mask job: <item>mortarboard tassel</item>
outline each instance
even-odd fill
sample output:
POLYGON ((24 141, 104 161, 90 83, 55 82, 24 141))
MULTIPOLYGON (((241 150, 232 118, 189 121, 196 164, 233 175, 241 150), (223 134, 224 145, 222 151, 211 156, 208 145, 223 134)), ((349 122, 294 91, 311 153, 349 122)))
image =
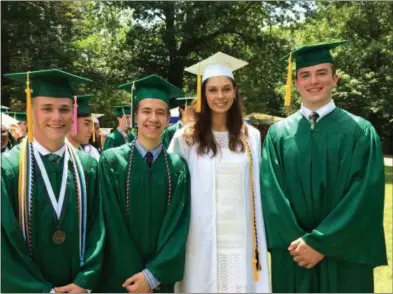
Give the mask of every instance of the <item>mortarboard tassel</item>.
POLYGON ((77 107, 78 109, 77 100, 77 96, 74 96, 73 114, 73 122, 72 131, 72 135, 76 136, 77 134, 77 107))
POLYGON ((135 93, 135 80, 132 85, 131 92, 131 119, 130 126, 132 130, 135 126, 134 119, 134 114, 133 116, 134 111, 134 107, 133 103, 135 99, 134 95, 135 93))
POLYGON ((202 102, 202 96, 201 98, 202 93, 201 84, 202 84, 201 79, 202 79, 200 69, 200 65, 198 62, 197 69, 197 99, 196 112, 200 113, 201 112, 202 102))
POLYGON ((33 142, 33 128, 32 113, 32 109, 31 92, 32 92, 30 88, 30 72, 27 72, 26 89, 26 94, 27 106, 26 106, 28 131, 28 141, 29 143, 33 142))
POLYGON ((96 141, 95 136, 95 125, 94 118, 95 117, 91 116, 92 122, 92 132, 93 130, 92 137, 92 141, 94 142, 96 141))
POLYGON ((288 64, 287 83, 286 87, 286 91, 284 103, 284 106, 290 106, 291 102, 291 98, 292 82, 292 52, 289 57, 288 64))

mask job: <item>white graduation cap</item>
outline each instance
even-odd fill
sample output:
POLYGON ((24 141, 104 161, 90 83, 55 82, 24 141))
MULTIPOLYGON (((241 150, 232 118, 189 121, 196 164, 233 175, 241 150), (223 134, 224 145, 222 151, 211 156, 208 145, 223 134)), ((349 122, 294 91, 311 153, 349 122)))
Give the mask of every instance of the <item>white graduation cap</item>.
POLYGON ((234 80, 233 72, 247 65, 248 62, 241 60, 221 52, 217 52, 217 53, 200 62, 185 69, 185 71, 192 73, 197 75, 197 104, 196 111, 199 112, 201 111, 201 84, 208 79, 212 77, 221 76, 225 76, 229 77, 234 80), (201 78, 201 72, 203 73, 201 78))
POLYGON ((105 115, 106 114, 95 113, 90 114, 92 115, 94 123, 100 124, 99 123, 98 118, 99 118, 105 115))
POLYGON ((249 64, 248 62, 241 60, 221 52, 217 52, 217 53, 200 62, 185 69, 185 71, 189 72, 193 74, 198 74, 198 65, 200 72, 203 72, 202 77, 202 82, 209 78, 217 76, 227 76, 233 79, 233 72, 249 64))

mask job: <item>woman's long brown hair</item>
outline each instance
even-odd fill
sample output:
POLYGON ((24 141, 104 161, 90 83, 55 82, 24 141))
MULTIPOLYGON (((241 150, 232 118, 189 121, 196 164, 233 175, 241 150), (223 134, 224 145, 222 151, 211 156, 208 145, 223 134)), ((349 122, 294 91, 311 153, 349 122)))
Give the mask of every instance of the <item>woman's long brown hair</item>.
MULTIPOLYGON (((217 144, 212 131, 212 112, 207 103, 206 94, 206 86, 209 79, 208 79, 202 83, 202 108, 200 113, 195 112, 195 123, 193 124, 185 130, 185 137, 186 141, 189 145, 198 144, 197 151, 198 155, 208 154, 212 150, 213 157, 217 154, 218 148, 217 144)), ((244 152, 245 148, 240 136, 243 124, 243 117, 244 107, 239 94, 235 81, 228 77, 232 84, 235 90, 235 99, 227 114, 227 121, 226 123, 229 134, 229 150, 236 152, 244 152)))

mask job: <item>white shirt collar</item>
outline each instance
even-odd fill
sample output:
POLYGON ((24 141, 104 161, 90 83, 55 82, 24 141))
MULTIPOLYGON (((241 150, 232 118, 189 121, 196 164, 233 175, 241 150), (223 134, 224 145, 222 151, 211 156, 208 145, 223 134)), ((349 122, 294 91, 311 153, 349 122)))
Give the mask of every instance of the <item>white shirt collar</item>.
POLYGON ((66 146, 65 144, 58 150, 54 152, 51 152, 44 147, 35 139, 34 138, 33 144, 34 148, 36 148, 40 154, 44 156, 49 154, 51 153, 57 155, 61 157, 63 156, 66 148, 66 146))
MULTIPOLYGON (((337 107, 332 99, 330 102, 317 110, 314 112, 317 112, 319 115, 317 122, 323 118, 325 116, 331 112, 337 107)), ((304 106, 302 102, 301 108, 300 110, 303 116, 308 120, 309 120, 309 116, 313 111, 304 106)))

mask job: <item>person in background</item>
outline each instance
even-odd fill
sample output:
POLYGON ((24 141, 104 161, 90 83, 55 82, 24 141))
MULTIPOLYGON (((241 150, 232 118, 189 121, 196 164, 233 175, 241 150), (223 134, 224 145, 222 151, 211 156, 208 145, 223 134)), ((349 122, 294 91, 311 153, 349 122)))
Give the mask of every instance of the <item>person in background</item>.
POLYGON ((131 124, 131 105, 120 105, 115 107, 115 111, 117 118, 118 123, 118 127, 111 132, 106 138, 103 146, 103 150, 106 150, 110 148, 118 147, 124 144, 131 143, 134 139, 134 135, 130 132, 131 124))

